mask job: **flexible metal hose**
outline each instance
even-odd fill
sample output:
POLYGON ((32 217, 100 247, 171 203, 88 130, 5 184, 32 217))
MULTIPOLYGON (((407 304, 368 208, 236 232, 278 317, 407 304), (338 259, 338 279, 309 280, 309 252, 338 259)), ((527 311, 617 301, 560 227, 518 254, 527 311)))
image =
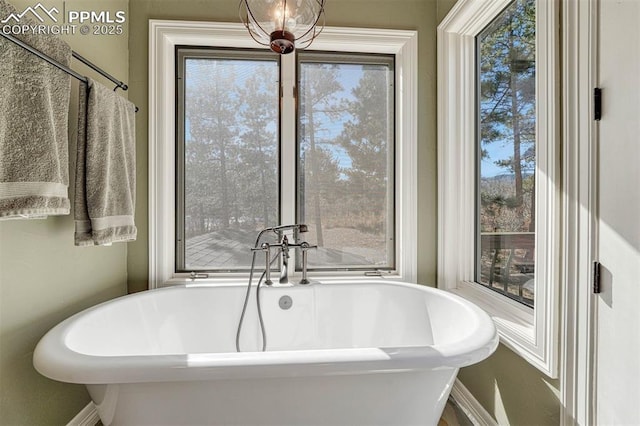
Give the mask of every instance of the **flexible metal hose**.
MULTIPOLYGON (((240 318, 237 329, 236 338, 235 345, 236 343, 236 351, 241 352, 239 343, 240 335, 245 314, 249 298, 253 274, 255 263, 256 252, 253 252, 249 281, 247 286, 247 290, 245 296, 242 312, 240 318)), ((264 336, 263 338, 263 347, 264 345, 264 336)))
MULTIPOLYGON (((238 325, 237 330, 235 343, 237 352, 241 352, 240 347, 240 336, 245 315, 248 303, 253 276, 257 251, 254 251, 252 257, 249 279, 246 292, 242 311, 238 325)), ((262 352, 266 351, 267 338, 261 310, 260 297, 260 290, 261 284, 266 274, 266 269, 262 274, 258 282, 256 290, 256 302, 258 315, 262 338, 262 352)), ((274 231, 271 227, 260 232, 257 237, 254 248, 258 248, 260 240, 265 232, 274 231)), ((276 254, 269 262, 270 266, 277 259, 278 255, 276 254)))

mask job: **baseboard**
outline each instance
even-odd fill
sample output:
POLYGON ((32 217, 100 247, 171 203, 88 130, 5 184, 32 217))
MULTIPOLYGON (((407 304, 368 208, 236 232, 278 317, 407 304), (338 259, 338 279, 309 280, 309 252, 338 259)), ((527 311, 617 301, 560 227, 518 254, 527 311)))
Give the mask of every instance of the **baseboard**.
POLYGON ((94 426, 99 423, 100 419, 95 406, 93 402, 89 402, 66 426, 94 426))
POLYGON ((451 397, 459 407, 469 418, 475 426, 499 426, 493 418, 480 404, 464 385, 457 379, 456 380, 452 388, 451 397))

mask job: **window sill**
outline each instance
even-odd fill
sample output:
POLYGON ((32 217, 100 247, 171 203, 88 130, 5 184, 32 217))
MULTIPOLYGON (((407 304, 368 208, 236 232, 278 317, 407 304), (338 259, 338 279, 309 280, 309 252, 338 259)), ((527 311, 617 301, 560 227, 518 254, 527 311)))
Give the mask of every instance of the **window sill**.
POLYGON ((507 298, 500 294, 473 282, 464 281, 458 284, 458 288, 447 290, 474 303, 488 313, 493 319, 500 338, 500 342, 502 343, 542 372, 551 377, 556 377, 552 367, 545 359, 545 347, 540 344, 536 333, 534 309, 507 298))
MULTIPOLYGON (((186 274, 176 276, 158 285, 157 288, 194 284, 199 285, 227 285, 246 284, 249 277, 249 273, 212 273, 210 277, 192 279, 186 274)), ((310 274, 309 279, 313 281, 324 282, 344 281, 357 282, 369 282, 373 280, 380 279, 391 281, 410 282, 397 273, 386 274, 379 276, 364 276, 361 271, 359 274, 329 273, 320 275, 310 274)), ((297 284, 302 277, 298 274, 289 277, 291 284, 297 284)), ((263 269, 257 268, 253 280, 256 284, 263 269)), ((277 271, 275 271, 276 275, 272 275, 274 282, 277 278, 277 271)))

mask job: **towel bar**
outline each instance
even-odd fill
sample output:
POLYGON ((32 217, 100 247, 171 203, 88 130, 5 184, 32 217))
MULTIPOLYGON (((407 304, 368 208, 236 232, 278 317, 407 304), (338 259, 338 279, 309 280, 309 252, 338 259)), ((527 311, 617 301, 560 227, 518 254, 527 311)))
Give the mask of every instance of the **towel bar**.
MULTIPOLYGON (((49 56, 36 49, 19 39, 11 35, 0 32, 0 36, 1 36, 21 47, 52 65, 63 71, 87 85, 87 77, 83 76, 72 69, 60 63, 49 56)), ((114 89, 120 88, 125 91, 128 90, 128 86, 124 82, 120 81, 103 70, 99 67, 80 55, 74 51, 72 51, 72 56, 97 72, 117 85, 114 89)), ((137 105, 135 111, 138 112, 138 108, 137 105)))

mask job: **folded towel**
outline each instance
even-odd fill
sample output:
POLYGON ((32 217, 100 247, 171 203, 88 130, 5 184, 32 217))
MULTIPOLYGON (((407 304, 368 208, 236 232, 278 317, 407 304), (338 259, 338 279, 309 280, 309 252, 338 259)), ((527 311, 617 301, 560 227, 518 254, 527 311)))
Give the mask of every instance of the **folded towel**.
POLYGON ((75 244, 79 246, 94 245, 105 245, 114 242, 135 240, 137 231, 134 222, 135 194, 135 105, 120 96, 114 91, 88 79, 88 85, 80 84, 80 93, 74 213, 75 219, 75 244))
MULTIPOLYGON (((68 115, 70 88, 70 76, 8 40, 0 37, 0 219, 19 218, 40 218, 46 215, 69 215, 68 182, 68 115)), ((14 36, 65 65, 70 64, 72 51, 65 42, 53 36, 27 33, 14 36)), ((17 11, 4 0, 0 0, 0 20, 17 11)))

